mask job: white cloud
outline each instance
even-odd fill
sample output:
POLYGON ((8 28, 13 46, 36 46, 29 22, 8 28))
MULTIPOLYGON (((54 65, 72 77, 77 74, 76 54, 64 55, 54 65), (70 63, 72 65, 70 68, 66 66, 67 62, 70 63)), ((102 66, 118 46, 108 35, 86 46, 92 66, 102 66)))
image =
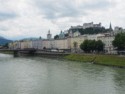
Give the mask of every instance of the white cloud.
POLYGON ((85 22, 89 22, 94 21, 95 23, 102 22, 103 25, 107 27, 109 26, 110 20, 114 26, 116 25, 120 26, 125 27, 124 23, 125 15, 124 17, 125 11, 125 4, 123 0, 113 0, 115 1, 109 0, 61 0, 0 0, 0 35, 7 37, 11 39, 17 39, 27 37, 37 37, 41 36, 45 38, 46 38, 46 33, 47 35, 49 29, 50 29, 53 35, 54 35, 60 32, 60 30, 64 30, 69 28, 70 26, 75 25, 81 24, 81 25, 85 22))
MULTIPOLYGON (((18 17, 13 18, 15 19, 11 19, 5 20, 0 22, 0 26, 8 29, 6 30, 2 30, 1 29, 0 34, 6 37, 13 38, 17 38, 17 37, 21 38, 22 36, 22 38, 27 37, 36 37, 40 36, 45 37, 47 33, 47 32, 50 28, 53 32, 57 33, 58 29, 59 30, 57 26, 52 23, 52 22, 48 20, 43 18, 43 16, 39 14, 37 9, 34 7, 30 5, 30 1, 20 0, 17 4, 18 6, 16 10, 16 12, 18 15, 18 17)), ((14 9, 15 11, 15 8, 14 9)))

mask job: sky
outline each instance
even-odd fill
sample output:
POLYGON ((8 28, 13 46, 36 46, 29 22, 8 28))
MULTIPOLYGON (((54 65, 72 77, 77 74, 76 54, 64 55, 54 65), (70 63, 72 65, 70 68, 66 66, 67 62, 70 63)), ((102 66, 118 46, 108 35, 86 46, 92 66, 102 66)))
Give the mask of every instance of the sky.
POLYGON ((111 21, 113 27, 118 26, 125 28, 124 19, 125 21, 125 1, 123 0, 0 0, 0 36, 2 36, 9 39, 16 40, 24 38, 33 37, 39 37, 46 38, 46 34, 48 33, 48 30, 50 30, 53 36, 60 33, 61 29, 63 31, 68 29, 72 26, 81 25, 83 25, 83 23, 92 22, 97 23, 101 22, 104 27, 108 28, 111 21))

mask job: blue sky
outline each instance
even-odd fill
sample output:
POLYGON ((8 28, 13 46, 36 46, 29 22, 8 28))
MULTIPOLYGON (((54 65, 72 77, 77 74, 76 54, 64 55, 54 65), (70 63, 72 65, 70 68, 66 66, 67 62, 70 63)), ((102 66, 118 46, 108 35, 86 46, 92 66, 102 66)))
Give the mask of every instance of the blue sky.
POLYGON ((61 30, 65 30, 69 28, 70 26, 81 25, 84 23, 88 22, 92 22, 97 23, 102 22, 102 26, 108 27, 110 22, 112 22, 113 27, 116 26, 120 26, 124 28, 125 26, 124 22, 125 16, 124 17, 125 11, 125 1, 123 0, 0 0, 0 36, 2 36, 6 37, 10 39, 19 39, 27 37, 37 37, 42 36, 40 37, 46 38, 46 35, 49 29, 53 35, 60 33, 61 30))

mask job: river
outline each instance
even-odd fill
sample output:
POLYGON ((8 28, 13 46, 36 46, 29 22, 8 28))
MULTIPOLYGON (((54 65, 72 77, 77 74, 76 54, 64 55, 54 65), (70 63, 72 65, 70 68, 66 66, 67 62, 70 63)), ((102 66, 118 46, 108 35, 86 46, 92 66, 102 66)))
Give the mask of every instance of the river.
POLYGON ((125 94, 125 69, 116 68, 103 66, 90 64, 91 63, 71 62, 72 61, 50 59, 39 57, 22 57, 14 58, 10 55, 0 54, 0 94, 125 94))

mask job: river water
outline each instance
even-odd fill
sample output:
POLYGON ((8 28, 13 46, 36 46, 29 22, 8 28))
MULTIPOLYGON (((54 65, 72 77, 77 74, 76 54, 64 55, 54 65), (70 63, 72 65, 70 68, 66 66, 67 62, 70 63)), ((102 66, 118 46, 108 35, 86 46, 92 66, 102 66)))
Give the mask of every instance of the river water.
POLYGON ((73 62, 69 61, 61 60, 48 59, 40 57, 23 57, 13 58, 13 56, 9 55, 0 54, 0 94, 125 94, 125 69, 116 68, 103 66, 95 65, 88 63, 73 62))

